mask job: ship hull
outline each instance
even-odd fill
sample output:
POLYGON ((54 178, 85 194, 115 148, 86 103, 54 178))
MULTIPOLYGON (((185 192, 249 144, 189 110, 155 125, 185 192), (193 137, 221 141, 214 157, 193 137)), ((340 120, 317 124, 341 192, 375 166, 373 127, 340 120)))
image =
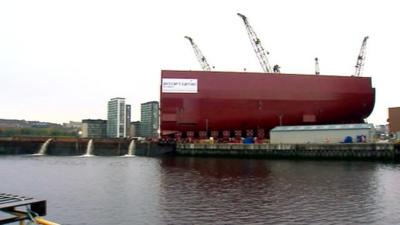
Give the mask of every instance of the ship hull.
POLYGON ((160 109, 161 134, 165 135, 178 132, 220 131, 249 130, 263 129, 267 131, 279 125, 341 124, 346 123, 361 123, 373 110, 375 99, 375 91, 371 83, 371 78, 365 77, 283 74, 270 75, 261 73, 229 72, 189 71, 174 71, 166 70, 161 72, 160 109), (196 80, 196 87, 187 91, 179 89, 170 90, 165 86, 166 81, 196 80))

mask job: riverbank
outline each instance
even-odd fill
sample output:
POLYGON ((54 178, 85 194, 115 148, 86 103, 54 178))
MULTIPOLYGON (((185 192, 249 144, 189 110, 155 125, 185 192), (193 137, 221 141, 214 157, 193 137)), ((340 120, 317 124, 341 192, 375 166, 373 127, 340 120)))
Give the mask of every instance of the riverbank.
POLYGON ((56 138, 44 137, 14 137, 12 138, 0 138, 0 155, 36 154, 44 150, 44 155, 63 156, 75 156, 88 154, 89 150, 91 154, 99 156, 121 156, 129 153, 129 147, 135 141, 134 149, 130 149, 133 155, 155 157, 167 154, 173 154, 186 156, 227 157, 246 158, 263 158, 278 159, 282 158, 293 159, 330 159, 349 160, 354 159, 361 160, 400 161, 400 144, 382 143, 333 144, 231 144, 189 143, 163 144, 152 142, 139 141, 132 139, 91 139, 60 137, 56 138))

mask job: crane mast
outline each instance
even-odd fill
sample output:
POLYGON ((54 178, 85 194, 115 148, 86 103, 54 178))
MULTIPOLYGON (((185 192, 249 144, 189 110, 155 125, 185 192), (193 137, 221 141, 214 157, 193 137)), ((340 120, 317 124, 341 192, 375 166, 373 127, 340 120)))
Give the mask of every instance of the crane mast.
POLYGON ((359 56, 358 54, 357 61, 355 67, 355 76, 361 76, 363 71, 364 65, 366 54, 366 47, 367 41, 369 37, 370 36, 365 36, 367 37, 364 37, 360 51, 359 56))
POLYGON ((319 62, 317 56, 315 59, 315 74, 318 75, 320 74, 319 62))
POLYGON ((205 57, 202 53, 200 49, 198 47, 194 42, 192 38, 187 36, 183 37, 187 39, 188 39, 190 43, 191 44, 197 59, 199 62, 201 66, 204 71, 211 71, 211 68, 207 61, 205 57))
POLYGON ((238 13, 236 14, 240 17, 241 17, 245 25, 250 41, 256 54, 262 68, 264 72, 268 73, 272 72, 267 56, 259 38, 257 36, 255 32, 248 22, 247 17, 242 14, 238 13))

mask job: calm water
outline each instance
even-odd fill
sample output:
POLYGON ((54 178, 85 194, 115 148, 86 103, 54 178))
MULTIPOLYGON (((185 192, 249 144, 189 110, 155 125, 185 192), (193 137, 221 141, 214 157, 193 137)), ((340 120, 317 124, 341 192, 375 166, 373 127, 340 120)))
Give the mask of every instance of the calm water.
POLYGON ((0 161, 0 192, 19 194, 48 200, 48 218, 65 225, 94 224, 98 225, 119 224, 123 225, 140 224, 329 224, 400 224, 400 165, 371 162, 307 161, 218 159, 208 158, 153 158, 137 157, 133 158, 103 157, 80 158, 76 157, 57 157, 1 156, 0 161))

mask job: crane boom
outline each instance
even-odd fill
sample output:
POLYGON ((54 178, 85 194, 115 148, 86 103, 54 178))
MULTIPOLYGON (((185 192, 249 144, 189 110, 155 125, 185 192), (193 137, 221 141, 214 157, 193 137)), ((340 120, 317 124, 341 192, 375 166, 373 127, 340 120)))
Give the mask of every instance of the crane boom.
POLYGON ((369 37, 370 36, 365 36, 367 37, 364 37, 360 51, 359 56, 358 54, 357 61, 355 67, 355 76, 361 76, 363 71, 364 65, 366 54, 366 47, 367 41, 369 37))
POLYGON ((268 73, 272 72, 267 56, 259 38, 257 36, 255 32, 248 22, 247 17, 242 14, 238 13, 236 14, 240 17, 241 17, 245 25, 250 41, 256 54, 262 68, 264 72, 268 73))
POLYGON ((183 37, 187 39, 188 39, 191 44, 197 59, 199 62, 201 66, 204 71, 211 71, 211 68, 207 61, 205 57, 202 53, 200 49, 198 47, 194 42, 192 38, 188 36, 183 37))

